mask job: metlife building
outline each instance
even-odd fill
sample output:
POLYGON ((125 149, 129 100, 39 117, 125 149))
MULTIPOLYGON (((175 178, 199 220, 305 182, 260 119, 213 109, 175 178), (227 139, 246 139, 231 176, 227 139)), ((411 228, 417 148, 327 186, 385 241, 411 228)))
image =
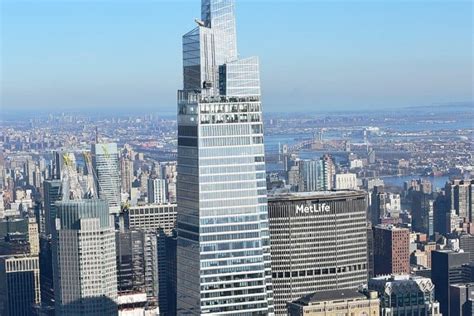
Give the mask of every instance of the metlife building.
POLYGON ((356 288, 361 285, 367 283, 367 243, 366 214, 367 206, 366 193, 361 191, 327 191, 323 192, 310 192, 277 194, 269 196, 268 204, 272 265, 272 276, 274 295, 275 315, 287 315, 286 303, 296 300, 305 295, 316 292, 340 289, 356 288))

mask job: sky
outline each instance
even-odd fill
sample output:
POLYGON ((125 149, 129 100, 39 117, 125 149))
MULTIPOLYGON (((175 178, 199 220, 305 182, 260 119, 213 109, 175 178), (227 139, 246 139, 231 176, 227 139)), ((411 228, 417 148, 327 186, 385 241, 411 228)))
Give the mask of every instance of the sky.
MULTIPOLYGON (((330 1, 306 0, 236 0, 237 40, 240 57, 260 56, 264 110, 270 112, 378 109, 436 105, 473 101, 473 33, 473 2, 469 0, 413 0, 330 1)), ((26 0, 0 0, 0 107, 5 112, 26 111, 33 113, 43 111, 113 111, 174 113, 176 108, 176 91, 182 87, 181 36, 196 26, 194 20, 200 17, 200 0, 194 0, 26 0)))

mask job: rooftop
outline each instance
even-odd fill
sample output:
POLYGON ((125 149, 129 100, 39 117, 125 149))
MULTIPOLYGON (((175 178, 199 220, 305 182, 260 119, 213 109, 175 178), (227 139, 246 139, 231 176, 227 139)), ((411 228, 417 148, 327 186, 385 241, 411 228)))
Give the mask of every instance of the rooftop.
POLYGON ((274 193, 270 193, 268 196, 269 201, 286 200, 290 201, 293 200, 323 199, 346 198, 361 198, 366 196, 366 193, 364 191, 356 190, 340 190, 336 191, 326 191, 304 192, 286 192, 280 193, 276 192, 274 193))
POLYGON ((353 289, 341 289, 343 290, 338 290, 318 292, 313 293, 302 297, 294 302, 294 303, 303 305, 307 305, 311 303, 327 301, 339 300, 344 299, 367 299, 367 296, 353 289))

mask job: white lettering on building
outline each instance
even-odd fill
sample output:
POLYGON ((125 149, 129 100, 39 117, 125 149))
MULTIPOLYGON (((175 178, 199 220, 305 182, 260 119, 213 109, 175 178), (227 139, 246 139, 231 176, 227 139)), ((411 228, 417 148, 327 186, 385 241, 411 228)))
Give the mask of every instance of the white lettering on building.
POLYGON ((296 205, 296 214, 304 213, 306 214, 315 213, 330 212, 330 206, 324 203, 320 204, 313 204, 309 205, 305 204, 296 205))

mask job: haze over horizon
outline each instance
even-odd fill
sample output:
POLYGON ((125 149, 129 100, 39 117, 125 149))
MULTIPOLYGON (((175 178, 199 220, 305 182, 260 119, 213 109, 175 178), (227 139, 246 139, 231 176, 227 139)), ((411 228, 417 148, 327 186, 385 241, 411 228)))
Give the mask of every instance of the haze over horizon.
MULTIPOLYGON (((239 52, 240 56, 259 55, 262 71, 263 106, 266 112, 387 109, 469 102, 473 101, 472 16, 472 3, 468 1, 352 1, 338 2, 316 1, 260 1, 236 1, 239 52)), ((199 11, 199 1, 80 1, 6 1, 1 3, 1 112, 50 111, 72 111, 92 109, 96 111, 160 111, 174 113, 176 108, 176 90, 181 88, 181 36, 195 24, 189 17, 199 11)))

